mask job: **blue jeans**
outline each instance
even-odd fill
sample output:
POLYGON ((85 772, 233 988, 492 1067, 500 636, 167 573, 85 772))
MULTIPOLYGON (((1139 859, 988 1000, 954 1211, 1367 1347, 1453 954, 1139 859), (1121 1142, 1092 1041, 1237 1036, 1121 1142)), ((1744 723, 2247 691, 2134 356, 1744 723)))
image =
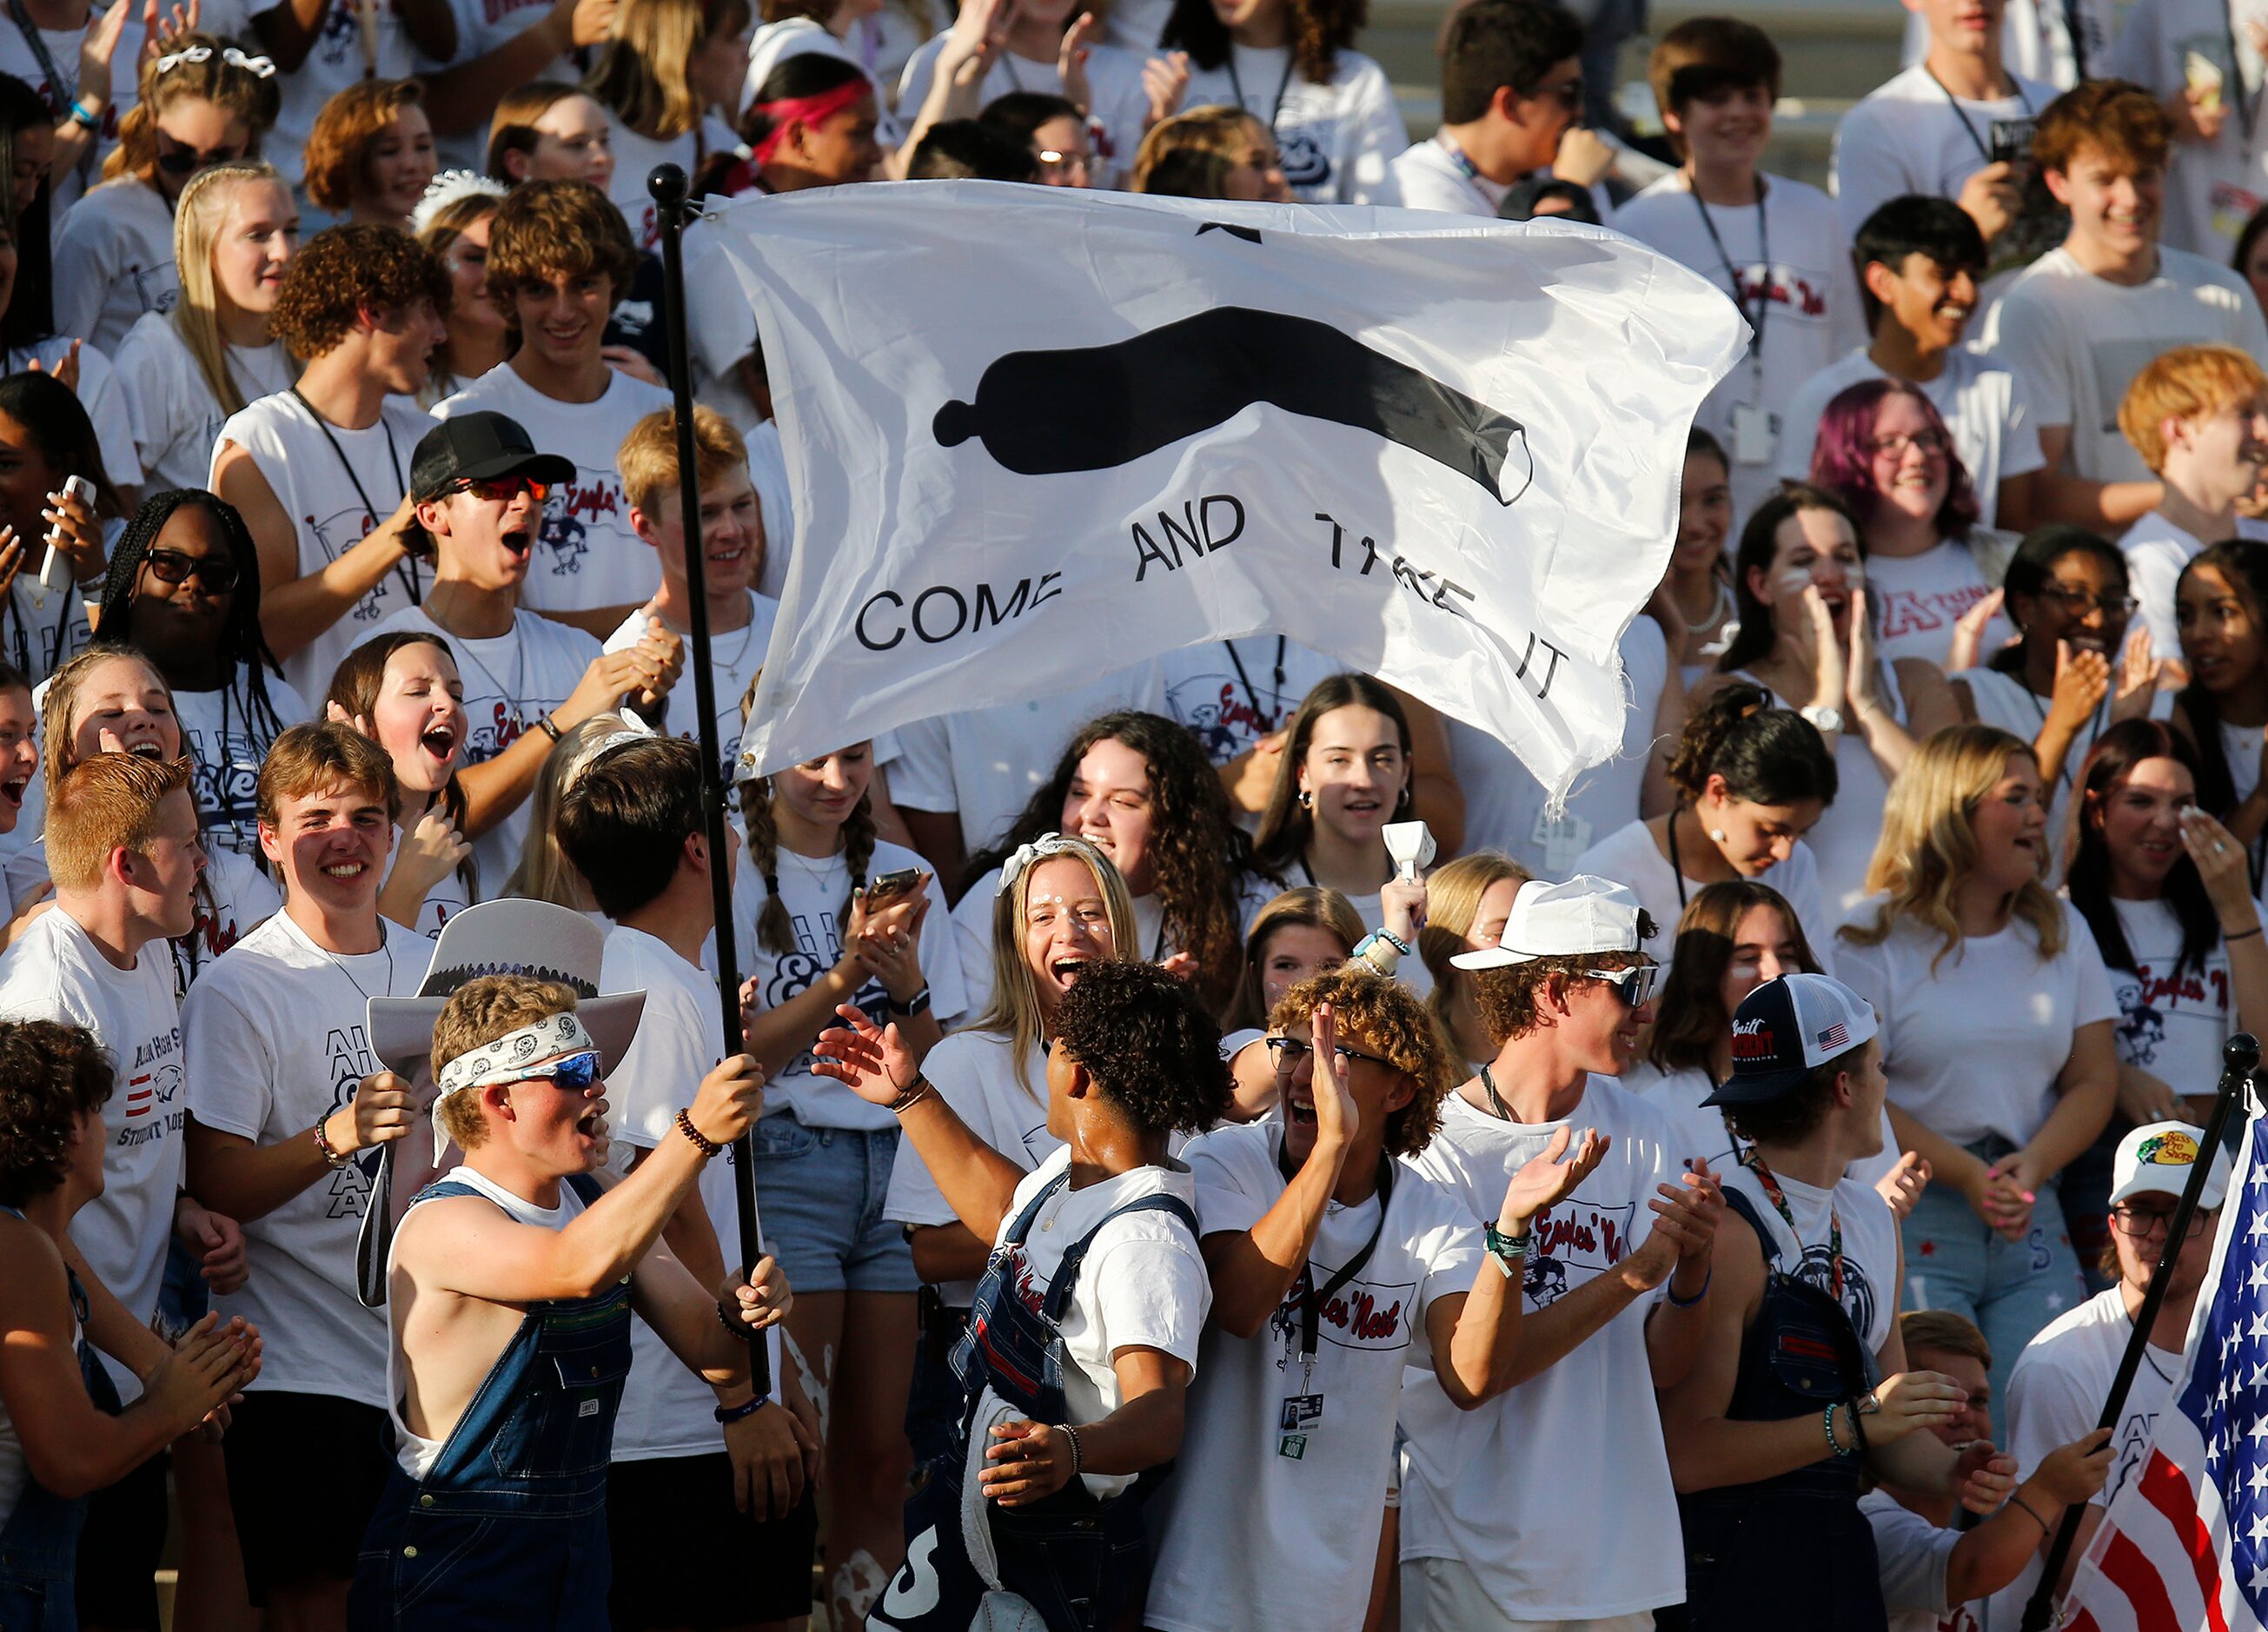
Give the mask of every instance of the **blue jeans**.
POLYGON ((1957 1190, 1933 1182, 1902 1226, 1907 1283, 1904 1307, 1943 1310, 1965 1315, 1981 1328, 1992 1352, 1992 1381, 1998 1437, 2005 1437, 2005 1419, 1999 1402, 2005 1400, 2008 1377, 2024 1347, 2045 1325, 2084 1301, 2087 1292, 2078 1261, 2070 1243, 2057 1186, 2051 1180, 2036 1192, 2029 1231, 2022 1242, 2009 1242, 1986 1225, 1957 1190))

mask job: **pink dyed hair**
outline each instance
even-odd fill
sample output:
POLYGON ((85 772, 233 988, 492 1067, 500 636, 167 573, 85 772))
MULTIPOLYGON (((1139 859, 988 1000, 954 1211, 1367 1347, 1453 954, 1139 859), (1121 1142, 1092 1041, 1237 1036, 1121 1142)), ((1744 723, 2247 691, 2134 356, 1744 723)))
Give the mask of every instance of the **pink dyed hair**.
POLYGON ((1824 411, 1818 429, 1810 474, 1812 482, 1840 496, 1863 521, 1872 521, 1881 501, 1874 476, 1873 437, 1882 404, 1892 394, 1906 396, 1918 406, 1926 424, 1947 439, 1950 480, 1948 493, 1934 518, 1940 535, 1960 537, 1978 523, 1982 512, 1970 479, 1938 409, 1919 389, 1904 380, 1874 379, 1852 386, 1837 393, 1824 411))

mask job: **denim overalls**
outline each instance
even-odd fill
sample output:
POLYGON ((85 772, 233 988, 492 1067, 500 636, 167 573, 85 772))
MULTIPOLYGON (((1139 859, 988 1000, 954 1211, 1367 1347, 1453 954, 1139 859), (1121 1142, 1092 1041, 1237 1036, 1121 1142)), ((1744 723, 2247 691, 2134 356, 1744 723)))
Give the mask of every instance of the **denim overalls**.
MULTIPOLYGON (((1859 1509, 1862 1461, 1856 1453, 1820 1461, 1757 1483, 1694 1493, 1678 1498, 1687 1562, 1688 1604, 1683 1621, 1670 1610, 1657 1617, 1664 1626, 1684 1625, 1697 1632, 1749 1632, 1759 1628, 1815 1628, 1842 1632, 1883 1632, 1886 1620, 1872 1528, 1859 1509)), ((1767 1279, 1757 1316, 1744 1335, 1727 1419, 1772 1422, 1802 1416, 1817 1425, 1830 1403, 1863 1394, 1874 1385, 1875 1370, 1842 1305, 1827 1291, 1781 1271, 1778 1247, 1746 1195, 1727 1187, 1724 1200, 1753 1227, 1764 1255, 1767 1279)), ((1838 1432, 1847 1440, 1852 1430, 1838 1413, 1838 1432)))
MULTIPOLYGON (((605 1508, 613 1427, 631 1355, 630 1285, 625 1280, 596 1297, 533 1304, 422 1480, 414 1480, 396 1463, 372 1520, 350 1596, 350 1626, 357 1628, 587 1628, 606 1629, 611 1569, 605 1508)), ((413 1202, 482 1193, 460 1181, 446 1179, 428 1187, 413 1202)), ((600 1195, 595 1181, 580 1173, 566 1179, 587 1208, 600 1195)))
MULTIPOLYGON (((968 1444, 986 1388, 1024 1417, 1050 1425, 1066 1422, 1069 1413, 1063 1386, 1064 1355, 1058 1329, 1087 1250, 1106 1224, 1129 1213, 1161 1210, 1182 1219, 1194 1235, 1198 1225, 1191 1209, 1176 1196, 1152 1193, 1125 1202, 1066 1248, 1038 1312, 1027 1308, 1016 1293, 1028 1263, 1022 1246, 1042 1208, 1068 1180, 1059 1173, 1033 1197, 991 1254, 950 1364, 967 1399, 958 1454, 945 1458, 907 1507, 908 1557, 890 1589, 868 1615, 868 1627, 905 1632, 966 1632, 988 1589, 965 1552, 962 1515, 968 1444)), ((1145 1554, 1140 1499, 1134 1489, 1101 1503, 1075 1477, 1060 1490, 1030 1507, 1005 1508, 980 1497, 1003 1588, 1027 1600, 1051 1632, 1095 1632, 1113 1627, 1123 1600, 1141 1576, 1145 1554)))
MULTIPOLYGON (((17 1504, 0 1533, 0 1632, 76 1632, 75 1582, 77 1547, 89 1498, 62 1499, 40 1486, 27 1472, 17 1504)), ((94 1406, 107 1414, 118 1415, 122 1406, 116 1390, 84 1331, 90 1306, 77 1275, 65 1266, 72 1311, 81 1331, 76 1348, 81 1374, 94 1406)), ((0 1207, 0 1211, 21 1220, 24 1215, 13 1207, 0 1207)))

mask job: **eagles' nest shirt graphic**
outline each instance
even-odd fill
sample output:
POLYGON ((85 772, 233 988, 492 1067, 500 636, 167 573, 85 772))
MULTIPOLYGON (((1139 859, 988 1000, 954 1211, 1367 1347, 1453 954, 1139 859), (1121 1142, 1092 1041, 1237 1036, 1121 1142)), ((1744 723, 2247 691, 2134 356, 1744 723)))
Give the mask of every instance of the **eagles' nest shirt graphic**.
POLYGON ((1214 428, 1256 403, 1373 432, 1468 478, 1507 506, 1523 496, 1534 475, 1524 426, 1515 419, 1316 320, 1232 305, 1192 315, 1104 347, 1008 352, 985 367, 972 402, 949 401, 938 411, 932 429, 942 446, 955 447, 975 437, 1002 467, 1028 476, 1111 469, 1214 428), (1084 405, 1075 416, 1059 411, 1066 401, 1084 405))

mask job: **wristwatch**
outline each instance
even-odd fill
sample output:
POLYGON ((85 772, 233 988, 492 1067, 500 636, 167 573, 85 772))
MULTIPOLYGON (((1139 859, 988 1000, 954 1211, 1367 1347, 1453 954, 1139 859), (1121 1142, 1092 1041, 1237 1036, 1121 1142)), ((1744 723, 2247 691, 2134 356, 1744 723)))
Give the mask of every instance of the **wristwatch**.
POLYGON ((1494 1220, 1484 1225, 1484 1245, 1491 1260, 1507 1280, 1517 1279, 1528 1252, 1530 1238, 1526 1232, 1513 1237, 1499 1231, 1494 1220))
POLYGON ((1839 710, 1830 705, 1809 704, 1798 710, 1801 717, 1812 724, 1823 734, 1838 732, 1844 729, 1845 720, 1839 710))
POLYGON ((932 1005, 932 995, 931 988, 925 983, 923 988, 902 1004, 886 996, 886 1001, 891 1012, 906 1018, 915 1018, 929 1011, 932 1005))

